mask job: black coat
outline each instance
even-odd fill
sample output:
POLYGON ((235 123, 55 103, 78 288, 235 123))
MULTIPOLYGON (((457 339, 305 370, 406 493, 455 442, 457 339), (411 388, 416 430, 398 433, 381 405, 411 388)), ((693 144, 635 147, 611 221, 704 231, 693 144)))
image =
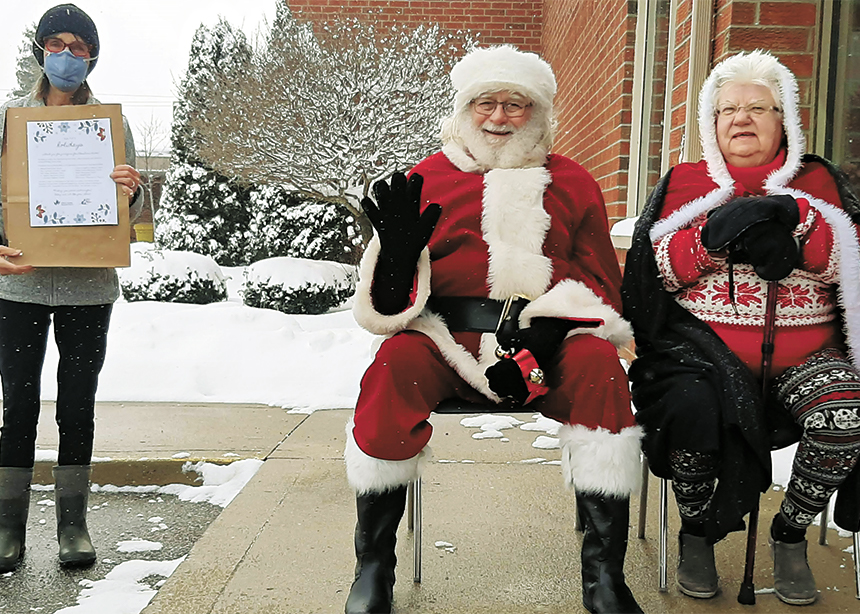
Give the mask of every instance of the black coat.
MULTIPOLYGON (((636 225, 626 261, 622 291, 624 315, 633 325, 638 357, 629 370, 637 421, 646 429, 643 446, 652 471, 657 476, 670 479, 667 436, 660 428, 665 409, 662 405, 661 379, 669 374, 692 372, 707 380, 717 393, 721 417, 720 449, 721 456, 717 487, 705 519, 705 529, 709 541, 714 542, 743 527, 743 517, 755 507, 761 494, 770 487, 772 476, 770 451, 798 440, 801 431, 786 411, 764 407, 760 385, 750 371, 708 325, 680 306, 664 288, 657 266, 649 232, 659 218, 672 170, 659 181, 636 225)), ((834 519, 841 528, 854 532, 860 529, 860 469, 860 464, 839 489, 834 519)), ((843 173, 828 161, 816 156, 805 155, 802 162, 819 162, 829 170, 836 180, 843 206, 854 222, 860 224, 860 205, 843 173)))

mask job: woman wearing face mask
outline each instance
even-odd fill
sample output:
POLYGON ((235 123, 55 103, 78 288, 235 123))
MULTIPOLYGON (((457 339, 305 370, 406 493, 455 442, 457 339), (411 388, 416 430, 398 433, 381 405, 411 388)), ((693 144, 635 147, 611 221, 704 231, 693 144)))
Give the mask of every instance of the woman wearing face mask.
MULTIPOLYGON (((120 296, 117 276, 113 268, 38 268, 14 263, 20 252, 5 245, 7 241, 0 217, 0 312, 0 376, 3 388, 3 424, 0 433, 0 573, 14 569, 23 556, 30 489, 35 453, 36 428, 40 409, 40 379, 51 320, 59 353, 56 419, 59 430, 59 461, 54 469, 59 560, 63 566, 91 565, 97 557, 85 524, 94 433, 94 403, 98 376, 104 361, 108 326, 113 302, 120 296)), ((99 59, 99 37, 91 17, 71 3, 50 8, 39 21, 33 44, 34 55, 44 70, 30 95, 5 103, 0 110, 0 138, 4 134, 6 108, 98 104, 85 80, 99 59)), ((130 164, 117 165, 110 176, 129 197, 131 219, 135 219, 142 205, 139 173, 134 167, 135 149, 129 128, 124 118, 126 157, 130 164)))

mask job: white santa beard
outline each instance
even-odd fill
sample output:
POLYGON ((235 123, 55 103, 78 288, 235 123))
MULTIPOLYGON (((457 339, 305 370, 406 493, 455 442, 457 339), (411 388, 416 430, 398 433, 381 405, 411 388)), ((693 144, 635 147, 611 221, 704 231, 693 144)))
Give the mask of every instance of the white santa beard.
POLYGON ((461 138, 469 153, 482 168, 489 169, 529 168, 543 165, 549 150, 539 144, 542 137, 540 123, 531 121, 519 128, 505 124, 504 129, 512 134, 506 137, 495 137, 486 133, 483 128, 498 129, 502 128, 491 123, 488 118, 480 128, 470 121, 462 123, 461 138))

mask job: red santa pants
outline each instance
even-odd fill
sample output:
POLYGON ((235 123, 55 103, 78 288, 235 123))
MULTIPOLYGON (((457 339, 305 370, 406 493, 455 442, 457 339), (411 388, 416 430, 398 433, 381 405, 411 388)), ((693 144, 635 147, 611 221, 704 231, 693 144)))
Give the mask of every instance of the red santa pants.
MULTIPOLYGON (((358 446, 368 456, 385 460, 404 460, 416 456, 430 440, 433 429, 427 419, 441 401, 456 397, 475 402, 489 402, 484 396, 470 386, 448 363, 430 338, 416 331, 403 331, 383 342, 373 362, 364 374, 355 413, 353 435, 358 446)), ((589 334, 580 334, 565 339, 547 374, 548 393, 529 404, 528 409, 567 424, 582 425, 591 429, 602 427, 614 433, 635 425, 631 408, 627 376, 619 361, 616 349, 610 342, 589 334)))

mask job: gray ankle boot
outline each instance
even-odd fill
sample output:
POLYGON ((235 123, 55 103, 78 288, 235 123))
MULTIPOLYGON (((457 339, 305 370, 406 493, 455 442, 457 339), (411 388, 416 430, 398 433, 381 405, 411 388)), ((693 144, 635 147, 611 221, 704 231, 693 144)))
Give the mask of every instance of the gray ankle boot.
POLYGON ((55 481, 56 497, 57 534, 59 545, 59 559, 62 566, 87 566, 95 562, 96 554, 87 529, 86 518, 91 470, 89 465, 54 466, 53 473, 55 481))
POLYGON ((796 543, 788 543, 777 541, 770 537, 770 543, 774 566, 774 589, 777 596, 781 601, 791 605, 807 605, 816 601, 818 595, 813 575, 807 561, 807 540, 796 543))
POLYGON ((30 495, 30 488, 33 472, 33 468, 0 467, 0 572, 8 572, 14 570, 23 556, 25 548, 26 527, 29 509, 30 495))
POLYGON ((679 563, 677 573, 677 583, 680 591, 686 595, 696 598, 704 599, 714 597, 719 589, 719 579, 715 565, 714 546, 707 543, 706 538, 680 532, 679 537, 679 563))

